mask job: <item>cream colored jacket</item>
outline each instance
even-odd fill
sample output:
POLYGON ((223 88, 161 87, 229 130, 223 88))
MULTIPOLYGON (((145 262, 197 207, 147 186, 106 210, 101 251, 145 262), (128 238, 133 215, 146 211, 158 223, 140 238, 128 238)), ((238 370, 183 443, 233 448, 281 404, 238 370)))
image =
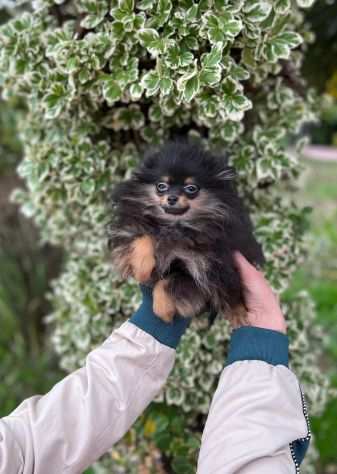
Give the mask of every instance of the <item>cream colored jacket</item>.
MULTIPOLYGON (((44 396, 36 395, 26 400, 10 415, 0 420, 0 474, 42 474, 81 473, 119 440, 163 387, 174 363, 176 339, 164 338, 165 343, 158 341, 158 326, 154 329, 138 315, 113 332, 103 344, 88 354, 85 366, 66 377, 44 396)), ((310 436, 298 380, 286 366, 260 360, 239 360, 240 343, 233 341, 229 364, 224 369, 215 392, 203 434, 197 469, 198 474, 228 474, 232 473, 249 474, 294 474, 297 470, 310 436)), ((241 357, 245 351, 250 329, 259 333, 257 328, 243 328, 235 331, 236 339, 241 339, 241 357)), ((257 338, 253 345, 261 346, 257 338)))

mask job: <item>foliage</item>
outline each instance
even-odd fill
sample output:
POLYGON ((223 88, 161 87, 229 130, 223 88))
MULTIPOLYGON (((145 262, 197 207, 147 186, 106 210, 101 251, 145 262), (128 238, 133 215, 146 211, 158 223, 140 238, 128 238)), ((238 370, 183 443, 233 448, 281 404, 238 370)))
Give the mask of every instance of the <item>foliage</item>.
MULTIPOLYGON (((17 122, 24 112, 23 104, 16 97, 9 101, 0 100, 0 267, 0 319, 1 323, 0 344, 0 358, 1 362, 0 373, 1 380, 0 395, 1 402, 0 417, 8 414, 25 398, 38 393, 44 393, 57 381, 60 374, 57 368, 55 355, 46 350, 44 336, 46 332, 41 320, 49 309, 45 295, 48 278, 56 274, 48 269, 49 265, 59 268, 55 260, 56 252, 48 246, 39 247, 37 232, 32 223, 19 214, 18 208, 9 202, 10 190, 22 183, 12 174, 22 156, 22 148, 17 136, 17 122)), ((18 8, 17 2, 0 2, 0 22, 5 22, 14 7, 18 8)))
MULTIPOLYGON (((138 306, 140 294, 134 281, 121 282, 106 258, 105 226, 108 220, 107 196, 111 183, 128 176, 147 144, 159 144, 166 138, 185 132, 211 149, 226 148, 238 171, 240 190, 251 210, 257 236, 263 244, 267 260, 267 274, 275 289, 282 293, 288 286, 290 277, 305 255, 304 233, 306 229, 308 210, 297 207, 284 193, 302 171, 296 156, 287 151, 287 139, 295 141, 303 123, 314 119, 315 98, 311 90, 306 93, 299 72, 306 46, 313 38, 303 23, 302 9, 311 5, 312 1, 264 0, 208 1, 172 0, 84 0, 72 1, 34 0, 31 11, 15 18, 1 29, 0 78, 5 99, 22 98, 29 112, 20 123, 20 134, 24 149, 24 159, 19 167, 19 173, 27 182, 27 191, 18 191, 15 197, 25 215, 33 217, 46 241, 63 246, 68 256, 63 273, 54 283, 51 298, 53 310, 48 319, 54 326, 53 341, 63 368, 69 371, 79 366, 89 350, 103 340, 112 328, 117 326, 138 306)), ((225 321, 217 320, 209 331, 206 316, 193 321, 178 350, 176 365, 163 392, 138 424, 115 449, 112 456, 95 467, 96 472, 109 471, 133 473, 155 445, 162 453, 162 463, 176 473, 187 472, 186 461, 195 462, 199 434, 226 355, 229 328, 225 321), (172 434, 170 441, 164 435, 163 422, 172 434), (176 428, 170 425, 173 416, 176 428)), ((318 367, 320 329, 313 323, 314 313, 308 295, 301 292, 285 304, 292 336, 292 363, 303 383, 312 413, 320 413, 327 396, 327 381, 318 367)))
POLYGON ((2 175, 14 168, 21 156, 21 145, 17 138, 16 131, 16 125, 18 118, 19 107, 12 103, 8 103, 0 99, 0 158, 1 156, 0 165, 0 175, 2 175))
POLYGON ((324 0, 317 1, 312 9, 307 10, 306 18, 310 25, 313 33, 315 36, 315 40, 310 49, 310 54, 305 55, 305 60, 303 66, 303 73, 311 85, 315 86, 316 89, 325 94, 322 98, 320 117, 320 124, 311 128, 312 141, 317 144, 330 144, 337 145, 337 75, 335 58, 337 53, 337 3, 324 0))
POLYGON ((310 54, 306 55, 304 63, 304 74, 308 79, 319 91, 326 91, 326 83, 334 74, 336 67, 336 63, 335 59, 337 52, 337 3, 330 0, 317 0, 312 8, 307 10, 306 14, 306 18, 315 37, 315 41, 310 48, 310 54))
POLYGON ((0 225, 0 318, 1 322, 0 345, 0 357, 1 361, 0 374, 2 382, 0 388, 0 396, 1 402, 0 417, 8 414, 25 398, 38 393, 44 393, 55 383, 60 375, 56 367, 55 353, 46 350, 44 336, 46 332, 42 325, 42 319, 49 308, 45 296, 48 286, 48 279, 57 273, 59 253, 47 246, 41 248, 37 246, 37 233, 31 223, 18 214, 17 207, 7 201, 10 189, 18 185, 18 180, 8 174, 0 177, 0 206, 1 210, 0 225))
POLYGON ((315 126, 313 132, 313 137, 316 143, 333 144, 331 145, 337 146, 337 86, 336 82, 337 74, 335 74, 328 83, 329 91, 331 95, 325 94, 322 99, 321 110, 321 128, 315 126))

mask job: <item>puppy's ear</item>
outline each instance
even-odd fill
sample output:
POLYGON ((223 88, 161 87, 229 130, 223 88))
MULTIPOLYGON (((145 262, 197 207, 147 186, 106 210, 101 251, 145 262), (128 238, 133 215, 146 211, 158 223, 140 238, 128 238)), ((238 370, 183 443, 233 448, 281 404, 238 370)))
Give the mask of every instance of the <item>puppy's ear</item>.
POLYGON ((146 175, 151 175, 155 173, 155 168, 159 158, 159 153, 152 147, 146 150, 142 158, 135 169, 134 169, 132 174, 134 179, 138 179, 144 177, 144 173, 146 175))
POLYGON ((230 166, 225 166, 224 168, 220 170, 215 174, 215 178, 223 181, 232 180, 236 178, 237 174, 235 168, 230 166))
POLYGON ((141 167, 147 169, 153 169, 156 165, 157 164, 159 159, 159 154, 157 153, 153 153, 155 154, 148 154, 146 155, 141 163, 141 167))
POLYGON ((150 145, 145 151, 142 159, 139 164, 139 168, 143 170, 146 169, 153 169, 158 161, 159 159, 159 154, 157 149, 155 145, 150 145))

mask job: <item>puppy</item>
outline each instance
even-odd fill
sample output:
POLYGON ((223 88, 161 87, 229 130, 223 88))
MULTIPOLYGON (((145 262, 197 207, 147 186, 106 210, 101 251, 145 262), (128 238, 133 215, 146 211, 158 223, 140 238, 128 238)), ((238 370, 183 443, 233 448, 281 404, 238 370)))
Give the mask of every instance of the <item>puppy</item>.
POLYGON ((168 141, 157 151, 148 151, 140 165, 128 180, 117 184, 112 191, 113 218, 108 228, 108 242, 113 263, 124 279, 132 275, 138 282, 153 286, 153 311, 165 321, 170 322, 175 314, 187 317, 210 311, 213 315, 222 314, 229 318, 244 318, 245 314, 242 296, 242 282, 233 260, 233 251, 238 250, 253 264, 261 266, 264 261, 262 250, 254 237, 250 217, 239 196, 234 182, 235 172, 233 167, 228 166, 228 160, 222 156, 215 156, 198 145, 177 139, 168 141))

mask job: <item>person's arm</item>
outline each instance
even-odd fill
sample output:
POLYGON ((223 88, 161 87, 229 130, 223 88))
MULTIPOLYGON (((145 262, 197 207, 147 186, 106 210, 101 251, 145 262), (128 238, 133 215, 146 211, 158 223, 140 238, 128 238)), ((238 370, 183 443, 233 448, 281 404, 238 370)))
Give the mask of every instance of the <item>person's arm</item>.
POLYGON ((85 366, 69 375, 57 384, 45 396, 35 396, 26 400, 8 416, 0 420, 0 474, 44 474, 77 473, 82 472, 103 454, 124 435, 136 419, 159 392, 163 386, 172 368, 175 357, 175 349, 189 322, 186 318, 175 318, 172 324, 165 323, 152 312, 152 290, 142 285, 143 302, 135 314, 118 329, 114 331, 106 341, 87 356, 85 366))
POLYGON ((241 256, 235 257, 246 288, 244 293, 249 325, 234 329, 231 338, 227 364, 221 376, 218 387, 214 395, 202 438, 202 442, 198 463, 197 474, 271 474, 293 474, 299 471, 299 466, 306 452, 310 438, 310 431, 306 407, 300 386, 296 377, 288 368, 288 341, 285 322, 277 300, 263 276, 241 256))

